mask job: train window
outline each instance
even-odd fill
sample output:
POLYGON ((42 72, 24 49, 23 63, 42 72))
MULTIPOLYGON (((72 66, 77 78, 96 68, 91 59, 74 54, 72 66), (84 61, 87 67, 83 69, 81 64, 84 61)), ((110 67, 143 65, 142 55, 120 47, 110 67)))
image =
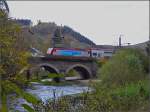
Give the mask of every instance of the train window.
POLYGON ((111 52, 107 51, 103 52, 106 53, 113 53, 110 51, 111 52))
POLYGON ((93 53, 93 56, 97 56, 97 53, 93 53))

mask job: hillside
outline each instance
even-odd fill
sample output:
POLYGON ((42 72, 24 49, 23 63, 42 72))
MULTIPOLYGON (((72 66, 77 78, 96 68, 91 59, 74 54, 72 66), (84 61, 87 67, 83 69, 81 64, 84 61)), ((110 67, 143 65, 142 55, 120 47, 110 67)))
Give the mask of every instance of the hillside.
MULTIPOLYGON (((52 40, 51 40, 54 34, 54 32, 59 26, 53 22, 40 22, 36 25, 34 26, 30 26, 30 25, 32 22, 27 19, 28 20, 16 20, 21 26, 22 24, 22 36, 24 37, 25 45, 29 48, 33 47, 34 48, 38 49, 44 53, 46 53, 47 48, 52 47, 53 47, 52 42, 52 40)), ((71 28, 68 26, 63 26, 62 25, 61 30, 63 37, 64 35, 65 47, 70 48, 90 48, 88 47, 102 48, 115 49, 116 47, 117 46, 107 45, 97 45, 86 37, 79 33, 80 32, 75 31, 71 28)), ((149 43, 149 41, 146 42, 142 43, 140 43, 135 45, 125 46, 123 47, 137 48, 142 50, 146 52, 147 43, 149 43)))
POLYGON ((147 42, 140 43, 133 45, 130 46, 130 47, 143 49, 144 50, 147 46, 147 45, 150 41, 145 41, 147 42))
MULTIPOLYGON (((46 52, 47 48, 49 47, 53 47, 52 44, 51 38, 53 37, 54 32, 59 26, 54 23, 49 23, 43 22, 41 23, 40 21, 40 23, 34 26, 30 27, 23 27, 22 32, 22 34, 25 39, 25 41, 26 45, 31 47, 31 46, 36 48, 42 51, 42 52, 46 52)), ((61 29, 62 33, 63 34, 65 43, 65 47, 76 48, 89 48, 91 46, 95 46, 95 43, 94 43, 86 37, 82 35, 76 31, 75 31, 71 28, 67 26, 63 26, 61 29)))
MULTIPOLYGON (((127 46, 127 48, 132 48, 139 49, 145 53, 145 54, 149 53, 150 53, 150 41, 145 41, 147 42, 140 43, 133 45, 127 46)), ((148 55, 149 55, 150 54, 148 54, 148 55)))

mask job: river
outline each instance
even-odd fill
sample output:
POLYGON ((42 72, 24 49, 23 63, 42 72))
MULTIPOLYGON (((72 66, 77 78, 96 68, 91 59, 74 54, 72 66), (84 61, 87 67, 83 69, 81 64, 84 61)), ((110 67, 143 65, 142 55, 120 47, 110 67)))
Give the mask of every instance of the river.
MULTIPOLYGON (((44 102, 46 102, 46 100, 51 99, 53 99, 55 95, 55 99, 56 98, 57 98, 67 95, 73 95, 85 92, 91 90, 88 87, 84 86, 75 85, 59 86, 51 86, 43 85, 38 83, 36 84, 32 84, 32 85, 34 89, 29 88, 25 90, 27 91, 26 92, 30 93, 34 95, 40 99, 44 102), (57 94, 54 95, 54 93, 55 93, 57 94)), ((12 102, 9 103, 10 107, 13 111, 12 112, 16 111, 15 112, 18 110, 20 112, 26 112, 24 108, 20 105, 24 104, 24 103, 32 106, 32 105, 28 103, 25 99, 19 98, 15 99, 10 101, 12 102)))

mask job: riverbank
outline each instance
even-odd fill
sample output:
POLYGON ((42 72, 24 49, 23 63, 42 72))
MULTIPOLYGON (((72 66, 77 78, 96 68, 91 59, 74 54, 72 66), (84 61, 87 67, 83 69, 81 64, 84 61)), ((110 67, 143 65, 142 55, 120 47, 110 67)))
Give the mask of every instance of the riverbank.
POLYGON ((91 85, 92 83, 96 83, 101 81, 102 80, 94 79, 88 79, 80 80, 82 79, 74 80, 64 80, 57 82, 54 81, 50 78, 46 79, 38 80, 32 80, 32 83, 40 83, 44 85, 48 85, 59 86, 72 85, 87 86, 91 85))

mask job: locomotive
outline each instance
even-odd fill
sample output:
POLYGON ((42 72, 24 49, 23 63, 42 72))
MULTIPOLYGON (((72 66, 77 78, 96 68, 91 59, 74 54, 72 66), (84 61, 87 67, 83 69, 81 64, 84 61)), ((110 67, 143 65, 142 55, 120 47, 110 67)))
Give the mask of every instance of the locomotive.
POLYGON ((48 48, 47 53, 49 55, 64 56, 68 56, 83 57, 90 57, 91 55, 91 54, 90 50, 86 49, 71 48, 67 49, 69 48, 48 48))
POLYGON ((48 48, 47 53, 48 55, 61 56, 66 56, 81 57, 86 57, 101 58, 110 58, 112 55, 114 51, 112 50, 114 49, 108 49, 92 48, 87 49, 71 48, 48 48))

